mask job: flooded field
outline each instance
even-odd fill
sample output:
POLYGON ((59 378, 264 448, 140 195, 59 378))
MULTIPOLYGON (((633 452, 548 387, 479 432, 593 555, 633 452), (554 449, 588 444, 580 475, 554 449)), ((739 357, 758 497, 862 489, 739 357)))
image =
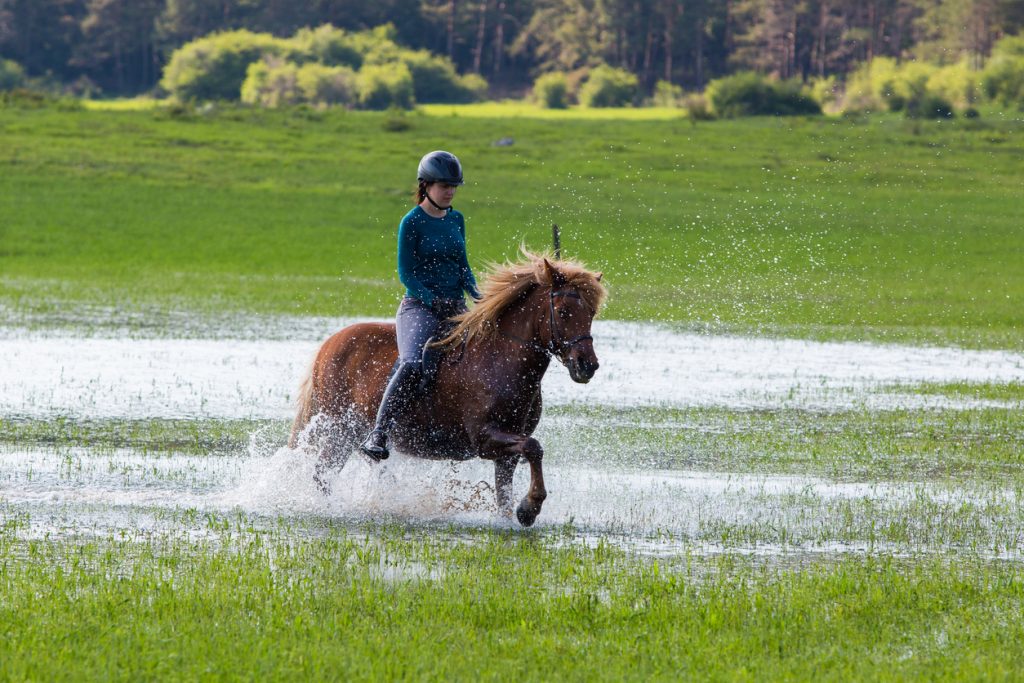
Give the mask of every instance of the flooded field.
MULTIPOLYGON (((974 484, 965 485, 930 482, 836 482, 810 477, 759 475, 726 475, 680 470, 599 469, 552 458, 546 470, 550 497, 537 526, 538 534, 553 533, 572 543, 606 542, 640 556, 677 557, 737 551, 784 557, 796 553, 877 553, 908 556, 920 553, 967 552, 980 558, 1021 560, 1024 524, 1021 514, 1024 487, 974 484)), ((441 526, 450 530, 515 529, 517 524, 498 515, 493 504, 491 468, 484 463, 427 463, 397 456, 383 466, 372 466, 356 458, 334 477, 335 492, 325 498, 312 483, 313 459, 307 455, 280 448, 275 454, 230 456, 140 455, 129 450, 101 453, 72 448, 59 453, 11 449, 0 455, 0 514, 9 519, 20 519, 15 536, 24 539, 134 536, 164 533, 202 535, 211 515, 224 518, 240 512, 257 527, 272 527, 280 520, 318 518, 353 530, 369 520, 401 522, 428 534, 441 526)), ((519 489, 526 487, 526 472, 521 467, 519 489)))
MULTIPOLYGON (((17 637, 0 648, 0 678, 34 679, 59 669, 91 678, 212 678, 261 677, 404 679, 429 662, 430 678, 458 678, 469 670, 500 672, 501 677, 559 668, 558 652, 588 651, 587 669, 609 679, 650 678, 673 672, 778 671, 780 677, 815 678, 821 666, 876 673, 879 661, 900 671, 966 679, 1007 677, 1006 643, 1024 643, 1018 615, 1024 607, 1024 353, 703 335, 651 325, 599 321, 593 329, 602 368, 588 386, 574 384, 563 367, 554 364, 544 383, 545 413, 536 435, 544 445, 548 497, 535 526, 525 530, 495 509, 491 464, 431 462, 396 455, 376 466, 357 454, 329 477, 333 492, 325 497, 313 483, 314 455, 285 447, 298 382, 323 338, 345 321, 295 318, 216 321, 174 335, 167 324, 6 327, 0 333, 0 618, 17 637), (511 642, 518 656, 498 661, 511 642)), ((520 466, 513 481, 517 497, 527 489, 528 468, 520 466)))
MULTIPOLYGON (((588 385, 576 385, 556 362, 544 380, 546 405, 581 404, 610 407, 718 407, 738 410, 791 408, 834 411, 853 407, 962 409, 986 404, 904 391, 906 386, 921 383, 1024 383, 1024 354, 1002 351, 986 351, 858 343, 827 343, 793 340, 776 340, 677 333, 652 325, 597 321, 593 330, 602 369, 588 385)), ((9 417, 142 418, 286 418, 292 416, 292 401, 299 381, 321 342, 334 327, 267 330, 273 341, 239 339, 86 337, 12 330, 0 333, 0 411, 9 417)), ((993 406, 1010 407, 1014 402, 996 401, 993 406)))
MULTIPOLYGON (((641 556, 665 557, 736 552, 762 555, 870 553, 894 554, 966 552, 979 558, 1020 560, 1024 531, 1021 477, 994 478, 1007 464, 962 476, 937 475, 943 459, 952 470, 979 464, 942 456, 942 449, 966 449, 960 441, 1002 438, 1012 453, 1020 442, 1019 424, 1003 418, 1020 411, 1020 400, 914 390, 931 385, 1017 385, 1024 380, 1024 355, 1011 352, 721 337, 678 333, 650 325, 604 322, 594 326, 602 368, 590 386, 572 384, 563 368, 554 366, 545 382, 546 414, 538 434, 545 446, 549 498, 535 533, 570 534, 562 540, 585 545, 599 539, 641 556), (936 442, 908 442, 908 431, 942 431, 941 417, 962 414, 981 426, 936 442), (899 416, 882 437, 857 441, 861 432, 877 429, 882 416, 899 416), (846 450, 860 454, 852 467, 846 450)), ((326 331, 307 320, 306 327, 282 324, 268 334, 274 340, 104 336, 9 330, 0 339, 0 410, 15 437, 0 451, 0 517, 16 520, 19 539, 191 531, 201 535, 207 515, 243 514, 261 526, 283 519, 317 518, 352 530, 367 522, 396 521, 432 534, 439 524, 466 529, 515 529, 493 506, 493 470, 488 462, 430 463, 398 456, 377 467, 356 456, 333 477, 333 493, 325 498, 312 483, 314 456, 282 447, 296 385, 326 331), (146 451, 102 440, 88 447, 69 439, 19 444, 18 425, 33 425, 36 436, 56 421, 69 425, 102 423, 110 434, 159 419, 200 432, 222 421, 263 420, 225 448, 183 452, 171 438, 146 451)), ((520 468, 515 486, 526 489, 526 468, 520 468)))

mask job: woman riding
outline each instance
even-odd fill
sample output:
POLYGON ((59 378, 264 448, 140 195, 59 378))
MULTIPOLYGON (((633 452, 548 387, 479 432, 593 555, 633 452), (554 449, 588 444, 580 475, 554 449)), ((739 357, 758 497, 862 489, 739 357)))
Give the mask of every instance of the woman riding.
POLYGON ((455 155, 445 151, 432 151, 421 159, 418 169, 417 205, 403 217, 398 230, 398 275, 407 292, 397 311, 396 323, 400 362, 386 388, 378 411, 374 428, 359 448, 372 459, 382 460, 388 457, 388 434, 405 405, 405 401, 416 389, 423 367, 425 344, 433 337, 438 336, 447 319, 467 310, 463 292, 467 292, 475 299, 481 298, 467 258, 464 217, 450 205, 457 189, 464 182, 461 164, 455 155))

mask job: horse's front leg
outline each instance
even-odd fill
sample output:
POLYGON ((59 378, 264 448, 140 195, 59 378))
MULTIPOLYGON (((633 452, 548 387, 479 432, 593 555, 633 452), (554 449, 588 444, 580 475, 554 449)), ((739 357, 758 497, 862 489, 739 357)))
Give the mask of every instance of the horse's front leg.
MULTIPOLYGON (((481 457, 496 460, 496 489, 499 507, 502 506, 502 484, 498 479, 499 472, 504 476, 507 470, 507 481, 504 495, 506 499, 511 499, 511 474, 519 457, 525 458, 531 467, 531 483, 528 491, 516 510, 517 519, 524 526, 531 526, 540 512, 543 503, 547 495, 544 483, 542 465, 543 450, 539 442, 534 438, 508 433, 495 428, 485 429, 483 442, 481 446, 481 457)), ((508 500, 506 504, 510 507, 512 501, 508 500)))

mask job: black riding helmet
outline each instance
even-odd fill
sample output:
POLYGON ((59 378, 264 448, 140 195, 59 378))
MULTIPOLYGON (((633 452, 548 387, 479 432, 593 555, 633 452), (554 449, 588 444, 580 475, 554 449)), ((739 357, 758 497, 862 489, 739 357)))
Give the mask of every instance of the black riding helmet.
POLYGON ((418 180, 430 183, 436 182, 459 186, 464 184, 462 167, 457 157, 448 151, 437 150, 427 154, 421 159, 418 169, 418 180))

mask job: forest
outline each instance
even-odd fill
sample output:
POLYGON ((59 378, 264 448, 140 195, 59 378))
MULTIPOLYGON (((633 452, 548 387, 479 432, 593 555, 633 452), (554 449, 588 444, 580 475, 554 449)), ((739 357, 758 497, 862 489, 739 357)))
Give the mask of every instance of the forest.
POLYGON ((113 97, 159 92, 162 72, 177 48, 211 33, 241 29, 283 37, 307 27, 327 25, 356 32, 391 23, 396 43, 448 57, 462 74, 476 74, 486 80, 490 98, 521 96, 539 75, 554 70, 571 74, 607 65, 631 72, 649 94, 660 80, 690 90, 701 90, 710 80, 742 71, 801 81, 832 76, 840 78, 877 57, 942 64, 965 63, 975 70, 984 67, 1000 37, 1017 34, 1024 23, 1024 0, 379 0, 373 3, 351 0, 310 0, 300 3, 277 0, 0 0, 0 65, 31 79, 37 86, 76 95, 113 97))

